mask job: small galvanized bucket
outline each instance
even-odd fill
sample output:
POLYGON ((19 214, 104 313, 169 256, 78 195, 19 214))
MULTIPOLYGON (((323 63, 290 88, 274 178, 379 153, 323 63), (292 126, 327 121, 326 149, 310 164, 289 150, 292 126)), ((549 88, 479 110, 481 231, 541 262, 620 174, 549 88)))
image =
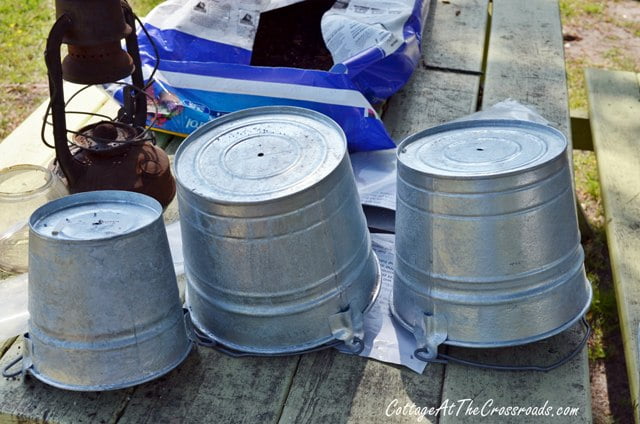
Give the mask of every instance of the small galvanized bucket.
POLYGON ((184 360, 190 350, 191 344, 187 337, 166 233, 162 219, 162 207, 156 200, 142 194, 120 191, 98 191, 72 195, 49 203, 36 210, 30 218, 29 261, 29 306, 30 318, 25 343, 23 369, 47 384, 69 390, 92 391, 119 389, 151 380, 168 372, 184 360))
POLYGON ((355 349, 363 335, 362 314, 373 301, 379 288, 379 270, 356 189, 355 181, 347 153, 345 136, 339 126, 325 115, 305 109, 288 107, 263 107, 229 114, 200 128, 183 142, 176 155, 176 171, 187 284, 186 301, 195 327, 208 338, 235 350, 257 354, 277 354, 298 352, 340 339, 355 349))
POLYGON ((524 344, 552 336, 571 326, 585 314, 591 302, 591 288, 584 271, 584 256, 580 241, 565 137, 554 128, 526 121, 482 120, 447 124, 421 132, 404 140, 398 148, 398 166, 395 280, 392 307, 393 316, 416 336, 419 348, 427 358, 434 358, 440 343, 470 347, 494 347, 524 344))

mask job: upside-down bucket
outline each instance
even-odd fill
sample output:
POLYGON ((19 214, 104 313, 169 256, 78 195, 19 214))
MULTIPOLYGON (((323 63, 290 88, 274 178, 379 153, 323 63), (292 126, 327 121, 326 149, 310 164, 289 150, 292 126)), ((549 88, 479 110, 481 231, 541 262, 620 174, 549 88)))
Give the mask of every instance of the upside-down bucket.
POLYGON ((176 170, 187 283, 186 300, 195 328, 209 338, 231 349, 259 354, 273 354, 298 352, 338 340, 354 348, 363 336, 362 314, 374 300, 379 286, 379 270, 356 189, 355 181, 347 153, 345 136, 339 126, 325 115, 305 109, 288 107, 263 107, 232 113, 203 126, 185 140, 176 154, 176 170))
POLYGON ((68 390, 94 391, 118 389, 142 383, 163 375, 181 363, 190 351, 191 344, 188 340, 160 204, 146 195, 121 191, 97 191, 73 195, 53 201, 36 210, 30 218, 29 261, 29 321, 22 369, 48 384, 68 390))
POLYGON ((584 315, 590 304, 592 292, 583 267, 584 255, 580 242, 566 140, 562 133, 548 126, 524 121, 502 120, 480 120, 447 124, 421 132, 404 140, 398 148, 398 166, 395 279, 392 308, 393 316, 415 335, 420 350, 433 359, 437 353, 437 346, 442 343, 468 347, 494 347, 524 344, 552 336, 571 326, 584 315))

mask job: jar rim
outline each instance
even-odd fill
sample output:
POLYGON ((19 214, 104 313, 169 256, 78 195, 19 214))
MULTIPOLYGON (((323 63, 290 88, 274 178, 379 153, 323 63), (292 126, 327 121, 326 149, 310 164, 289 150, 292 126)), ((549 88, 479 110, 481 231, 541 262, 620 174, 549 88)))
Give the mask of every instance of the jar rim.
POLYGON ((25 172, 29 171, 42 173, 44 176, 44 182, 37 186, 21 191, 10 192, 4 191, 0 188, 0 199, 1 198, 13 200, 21 199, 25 199, 41 193, 49 188, 53 182, 53 176, 50 170, 38 165, 28 164, 19 164, 0 169, 0 187, 2 186, 3 177, 7 176, 20 171, 25 172))

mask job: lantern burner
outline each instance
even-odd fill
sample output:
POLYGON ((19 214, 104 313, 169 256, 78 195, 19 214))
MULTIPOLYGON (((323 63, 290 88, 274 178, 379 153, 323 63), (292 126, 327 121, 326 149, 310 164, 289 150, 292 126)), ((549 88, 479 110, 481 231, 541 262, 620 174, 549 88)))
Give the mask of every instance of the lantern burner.
POLYGON ((131 143, 140 142, 145 140, 139 138, 140 132, 132 126, 115 121, 101 121, 101 122, 83 127, 73 138, 74 144, 83 149, 98 152, 111 150, 120 148, 131 143))

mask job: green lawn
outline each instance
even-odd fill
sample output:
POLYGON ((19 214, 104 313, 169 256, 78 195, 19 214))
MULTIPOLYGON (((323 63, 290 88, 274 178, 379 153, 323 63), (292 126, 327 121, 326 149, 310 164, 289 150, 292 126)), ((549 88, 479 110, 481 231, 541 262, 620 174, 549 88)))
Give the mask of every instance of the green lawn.
MULTIPOLYGON (((3 100, 0 104, 0 140, 4 139, 34 108, 48 97, 48 88, 46 84, 46 71, 43 55, 47 34, 54 21, 55 12, 52 0, 0 0, 0 76, 0 93, 3 100)), ((155 5, 161 0, 131 0, 130 3, 138 15, 144 16, 155 5)))

